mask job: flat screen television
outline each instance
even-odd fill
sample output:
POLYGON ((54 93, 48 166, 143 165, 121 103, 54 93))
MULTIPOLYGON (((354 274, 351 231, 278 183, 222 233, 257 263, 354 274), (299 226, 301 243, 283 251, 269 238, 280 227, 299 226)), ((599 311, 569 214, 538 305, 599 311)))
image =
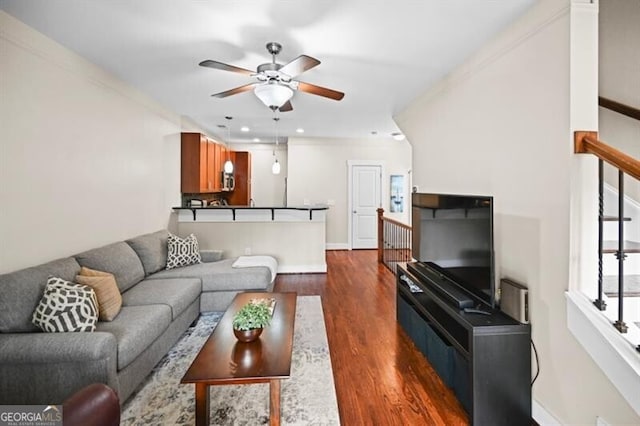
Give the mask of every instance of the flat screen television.
POLYGON ((419 193, 412 193, 412 257, 424 266, 447 278, 464 291, 474 296, 474 299, 493 307, 495 306, 495 285, 493 229, 493 198, 489 196, 477 196, 419 193))

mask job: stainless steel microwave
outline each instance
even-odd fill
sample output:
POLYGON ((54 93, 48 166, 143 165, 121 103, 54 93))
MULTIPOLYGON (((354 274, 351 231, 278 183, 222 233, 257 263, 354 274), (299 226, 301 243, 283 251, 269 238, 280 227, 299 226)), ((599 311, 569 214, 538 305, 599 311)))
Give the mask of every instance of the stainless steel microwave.
POLYGON ((233 191, 235 187, 235 181, 233 173, 228 173, 222 172, 222 190, 225 191, 233 191))

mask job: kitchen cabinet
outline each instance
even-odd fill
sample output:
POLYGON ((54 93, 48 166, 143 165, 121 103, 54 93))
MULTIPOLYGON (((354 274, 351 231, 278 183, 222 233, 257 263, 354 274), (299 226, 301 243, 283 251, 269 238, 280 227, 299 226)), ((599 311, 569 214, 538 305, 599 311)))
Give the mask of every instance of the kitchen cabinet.
POLYGON ((232 153, 232 160, 234 164, 234 171, 235 187, 228 198, 229 205, 250 205, 251 195, 251 152, 236 151, 232 153))
POLYGON ((181 133, 181 193, 209 193, 221 191, 222 185, 222 168, 220 167, 221 145, 204 135, 199 133, 181 133))
POLYGON ((210 140, 209 141, 207 159, 208 162, 207 169, 211 174, 210 180, 211 190, 214 192, 220 192, 222 189, 222 169, 220 166, 221 148, 222 146, 214 141, 210 140))

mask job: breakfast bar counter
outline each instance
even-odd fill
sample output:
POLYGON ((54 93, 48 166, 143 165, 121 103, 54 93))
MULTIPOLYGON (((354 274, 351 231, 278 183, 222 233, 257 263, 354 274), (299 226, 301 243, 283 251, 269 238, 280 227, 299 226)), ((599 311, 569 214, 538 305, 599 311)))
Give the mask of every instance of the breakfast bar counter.
POLYGON ((267 206, 236 206, 230 205, 228 206, 188 207, 174 207, 173 209, 179 212, 179 222, 190 221, 220 222, 237 221, 298 221, 302 220, 315 221, 325 221, 326 210, 329 208, 324 205, 283 207, 267 206))
POLYGON ((173 207, 177 220, 178 233, 182 236, 192 233, 196 235, 201 249, 223 250, 225 258, 246 255, 270 255, 278 260, 278 273, 326 273, 326 219, 328 207, 324 205, 282 207, 272 206, 219 206, 197 207, 173 207))

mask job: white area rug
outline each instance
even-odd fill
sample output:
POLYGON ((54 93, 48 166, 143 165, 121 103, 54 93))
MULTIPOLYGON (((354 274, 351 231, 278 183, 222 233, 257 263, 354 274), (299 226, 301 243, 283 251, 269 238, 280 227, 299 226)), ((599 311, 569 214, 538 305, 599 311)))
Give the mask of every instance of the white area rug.
MULTIPOLYGON (((297 303, 291 373, 291 378, 282 382, 282 425, 340 425, 331 363, 320 296, 298 296, 297 303)), ((194 384, 180 384, 180 380, 196 355, 217 324, 221 314, 202 315, 195 327, 190 328, 186 333, 156 367, 137 392, 124 406, 120 425, 195 425, 194 384)), ((248 425, 269 424, 269 384, 246 385, 214 386, 210 388, 211 400, 211 425, 248 425)))

